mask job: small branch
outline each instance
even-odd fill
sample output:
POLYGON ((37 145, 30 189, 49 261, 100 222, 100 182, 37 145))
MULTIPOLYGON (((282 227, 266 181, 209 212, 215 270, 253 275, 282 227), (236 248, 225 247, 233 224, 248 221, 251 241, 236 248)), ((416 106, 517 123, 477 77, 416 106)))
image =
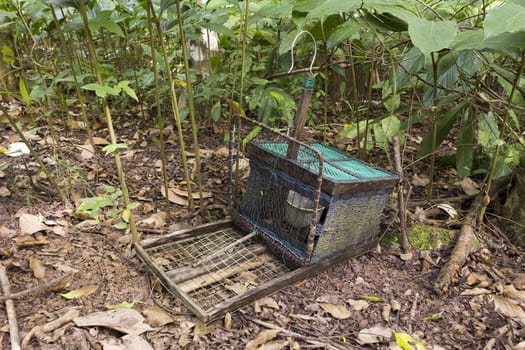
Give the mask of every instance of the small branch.
POLYGON ((33 297, 44 292, 49 291, 53 289, 58 285, 65 285, 68 281, 68 279, 73 275, 73 271, 66 274, 51 280, 48 282, 39 285, 29 289, 14 293, 0 296, 0 301, 5 301, 10 299, 14 300, 17 299, 22 298, 29 295, 33 297))
POLYGON ((398 173, 400 180, 398 186, 398 207, 400 223, 400 227, 402 239, 401 244, 403 252, 404 254, 408 251, 410 247, 410 243, 408 239, 406 224, 406 210, 404 196, 404 172, 403 174, 401 155, 400 148, 399 139, 397 135, 395 135, 392 140, 393 142, 394 155, 395 165, 396 172, 398 173))
MULTIPOLYGON (((5 300, 10 336, 11 344, 11 350, 20 350, 20 339, 17 322, 15 309, 13 300, 9 299, 5 300)), ((0 282, 4 296, 10 295, 10 286, 6 271, 6 270, 3 264, 0 264, 0 282)))
POLYGON ((34 336, 41 337, 45 333, 53 331, 70 322, 79 315, 80 311, 75 308, 71 308, 69 311, 59 318, 43 325, 40 325, 33 328, 27 333, 22 342, 22 348, 26 349, 29 343, 34 336))

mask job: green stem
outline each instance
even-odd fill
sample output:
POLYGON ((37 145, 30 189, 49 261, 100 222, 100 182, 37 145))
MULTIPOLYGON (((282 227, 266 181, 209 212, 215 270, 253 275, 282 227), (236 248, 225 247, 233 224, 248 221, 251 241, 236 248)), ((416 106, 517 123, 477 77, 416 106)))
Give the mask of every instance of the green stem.
POLYGON ((431 108, 431 116, 433 125, 432 127, 433 132, 432 136, 431 159, 429 179, 430 180, 428 189, 428 193, 427 198, 429 202, 432 200, 433 180, 434 180, 435 168, 436 153, 435 153, 437 141, 437 78, 437 63, 435 59, 434 52, 431 53, 433 76, 433 105, 431 108))
MULTIPOLYGON (((507 108, 505 113, 502 125, 502 129, 500 135, 500 139, 504 140, 506 136, 507 132, 508 119, 509 119, 512 102, 514 96, 521 78, 522 73, 525 65, 525 50, 522 52, 521 61, 516 73, 511 90, 508 97, 507 102, 509 108, 507 108)), ((502 143, 498 143, 495 149, 487 179, 485 183, 484 192, 486 194, 490 193, 490 190, 493 182, 496 165, 498 160, 501 147, 502 143)), ((486 211, 489 201, 482 203, 480 210, 479 219, 479 223, 483 222, 484 215, 486 211)))
MULTIPOLYGON (((96 75, 98 84, 104 87, 104 81, 101 74, 94 43, 88 24, 88 19, 86 9, 83 1, 78 1, 79 9, 83 23, 83 28, 94 71, 96 75)), ((127 186, 124 172, 118 148, 113 153, 118 174, 120 185, 123 195, 125 205, 128 208, 131 203, 127 186)), ((117 144, 116 134, 113 127, 112 118, 107 99, 107 97, 103 97, 102 100, 103 107, 112 146, 117 144)), ((137 231, 133 214, 131 212, 129 219, 130 229, 132 236, 132 243, 137 243, 139 236, 138 231, 137 231)))
MULTIPOLYGON (((186 81, 186 85, 188 97, 188 103, 191 122, 192 130, 192 134, 194 146, 196 174, 200 201, 200 211, 202 216, 204 217, 206 213, 205 205, 205 201, 203 200, 202 187, 201 162, 198 137, 198 127, 196 123, 193 90, 191 80, 189 58, 184 29, 183 28, 183 18, 180 6, 180 0, 176 0, 178 20, 184 64, 186 81)), ((208 56, 209 58, 209 51, 208 56)))
POLYGON ((187 159, 184 140, 180 113, 178 105, 174 79, 170 68, 170 64, 162 29, 160 23, 160 19, 156 14, 152 3, 150 2, 151 15, 155 23, 162 51, 169 83, 171 104, 177 128, 178 133, 179 145, 181 152, 182 165, 183 167, 186 183, 188 196, 188 202, 190 211, 193 211, 193 202, 191 186, 191 180, 188 168, 187 159))
MULTIPOLYGON (((151 21, 151 0, 147 0, 147 9, 148 29, 150 37, 150 43, 152 59, 152 68, 154 76, 155 94, 155 101, 157 112, 157 123, 159 130, 159 144, 161 156, 161 167, 164 191, 167 195, 169 192, 167 166, 167 160, 164 141, 164 118, 162 114, 159 81, 158 66, 156 54, 154 33, 151 21)), ((167 222, 171 222, 171 217, 169 196, 165 195, 165 206, 167 222)))

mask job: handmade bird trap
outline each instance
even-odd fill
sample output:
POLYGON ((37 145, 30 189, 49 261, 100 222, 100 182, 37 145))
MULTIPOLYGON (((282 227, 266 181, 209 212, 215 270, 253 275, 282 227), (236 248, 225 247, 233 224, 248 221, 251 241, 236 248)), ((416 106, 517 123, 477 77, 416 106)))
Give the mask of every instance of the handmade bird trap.
POLYGON ((379 239, 379 229, 382 212, 391 191, 398 180, 397 176, 357 160, 320 142, 305 143, 301 141, 306 114, 314 83, 313 75, 311 71, 305 75, 302 93, 291 136, 244 117, 240 117, 232 124, 230 153, 231 219, 176 232, 157 238, 143 241, 135 245, 138 255, 169 291, 179 297, 188 308, 204 321, 209 321, 295 282, 306 278, 351 257, 361 255, 375 246, 379 239), (249 159, 249 174, 247 178, 240 173, 240 162, 249 159))

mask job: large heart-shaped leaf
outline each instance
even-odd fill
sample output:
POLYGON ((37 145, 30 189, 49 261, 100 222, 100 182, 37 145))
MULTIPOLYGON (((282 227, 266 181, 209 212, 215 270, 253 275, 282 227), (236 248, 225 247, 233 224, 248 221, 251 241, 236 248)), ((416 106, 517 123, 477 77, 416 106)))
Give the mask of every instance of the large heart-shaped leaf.
POLYGON ((408 31, 411 38, 412 42, 422 53, 426 55, 432 52, 436 52, 449 47, 455 37, 459 27, 455 21, 431 21, 414 17, 408 19, 408 31))
POLYGON ((522 19, 525 18, 525 7, 511 3, 506 3, 489 11, 484 22, 484 35, 486 39, 506 32, 510 33, 525 30, 525 21, 522 19))

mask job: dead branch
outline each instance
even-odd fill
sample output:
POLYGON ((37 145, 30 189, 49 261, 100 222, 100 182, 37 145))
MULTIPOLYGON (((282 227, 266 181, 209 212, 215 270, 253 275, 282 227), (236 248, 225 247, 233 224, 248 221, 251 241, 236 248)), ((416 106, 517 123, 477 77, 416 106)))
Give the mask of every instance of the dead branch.
POLYGON ((71 308, 62 316, 57 319, 42 325, 37 326, 33 328, 27 333, 22 342, 22 348, 26 349, 29 343, 34 336, 38 338, 42 338, 45 333, 51 332, 70 322, 75 318, 79 316, 80 311, 76 308, 71 308))
POLYGON ((69 272, 50 281, 22 291, 5 295, 0 296, 0 301, 4 301, 10 299, 14 300, 28 296, 34 297, 38 295, 47 291, 53 291, 57 286, 61 285, 65 285, 68 281, 68 280, 73 274, 73 272, 69 272))
POLYGON ((269 329, 278 330, 280 334, 284 336, 293 337, 304 341, 312 345, 326 349, 333 350, 343 350, 346 348, 342 348, 335 344, 329 339, 322 339, 322 337, 310 337, 291 331, 285 329, 276 325, 246 315, 242 315, 247 319, 252 322, 269 329))
POLYGON ((506 189, 511 178, 509 177, 503 177, 494 182, 490 194, 479 194, 472 203, 468 212, 462 224, 460 232, 449 259, 441 269, 433 285, 434 291, 438 294, 442 294, 448 291, 448 289, 456 273, 462 268, 472 249, 472 242, 475 236, 475 232, 478 226, 480 209, 482 204, 487 205, 491 197, 495 197, 497 193, 506 189))
POLYGON ((398 138, 396 134, 393 138, 393 145, 396 171, 399 175, 398 192, 398 207, 400 222, 400 227, 402 239, 401 244, 402 249, 403 253, 407 253, 410 248, 410 243, 408 239, 406 224, 406 210, 404 196, 404 172, 403 174, 400 146, 398 138))
MULTIPOLYGON (((18 329, 18 325, 15 312, 14 303, 12 299, 6 299, 5 302, 9 328, 11 347, 12 350, 20 350, 20 338, 18 329)), ((5 267, 3 264, 0 264, 0 282, 4 296, 10 295, 10 286, 5 267)))

